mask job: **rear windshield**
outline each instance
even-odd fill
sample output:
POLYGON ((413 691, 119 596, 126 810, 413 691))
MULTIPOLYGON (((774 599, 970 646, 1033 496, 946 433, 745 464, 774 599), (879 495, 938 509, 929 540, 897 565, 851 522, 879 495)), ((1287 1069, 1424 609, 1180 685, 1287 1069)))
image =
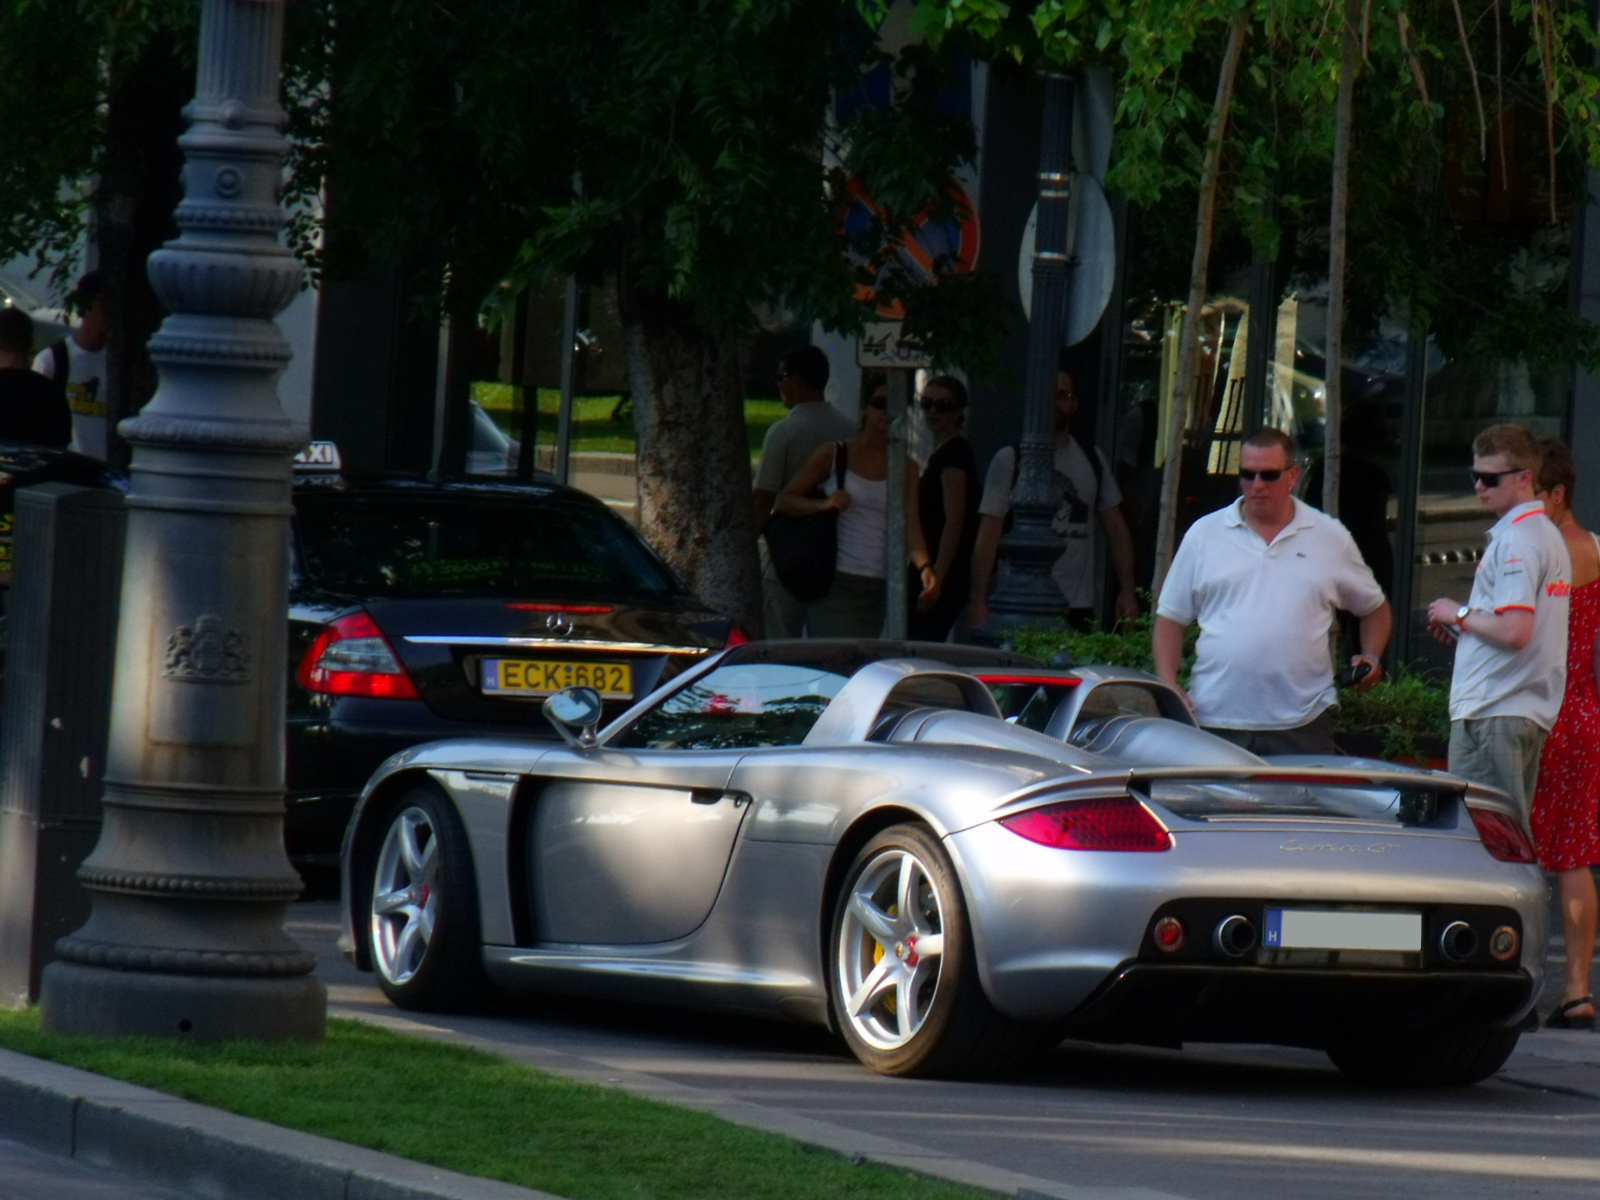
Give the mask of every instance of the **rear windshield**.
POLYGON ((511 596, 535 595, 554 599, 639 602, 683 597, 683 588, 629 526, 606 510, 579 504, 523 500, 441 498, 437 496, 359 496, 331 493, 297 497, 296 527, 302 568, 307 581, 324 590, 367 597, 400 597, 466 595, 511 596))

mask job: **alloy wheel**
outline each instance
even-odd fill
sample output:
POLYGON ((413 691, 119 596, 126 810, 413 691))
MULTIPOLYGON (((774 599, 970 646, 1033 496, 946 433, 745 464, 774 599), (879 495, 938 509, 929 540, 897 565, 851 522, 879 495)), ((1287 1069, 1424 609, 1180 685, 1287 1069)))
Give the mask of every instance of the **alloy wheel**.
POLYGON ((889 848, 866 863, 850 887, 840 925, 837 985, 846 1016, 857 1035, 873 1048, 886 1051, 904 1046, 916 1036, 931 1012, 940 982, 944 945, 943 900, 927 866, 913 852, 889 848))
POLYGON ((418 807, 408 807, 399 812, 389 825, 377 862, 371 908, 371 940, 375 967, 390 984, 401 985, 411 980, 423 963, 432 940, 439 907, 439 841, 429 814, 418 807))

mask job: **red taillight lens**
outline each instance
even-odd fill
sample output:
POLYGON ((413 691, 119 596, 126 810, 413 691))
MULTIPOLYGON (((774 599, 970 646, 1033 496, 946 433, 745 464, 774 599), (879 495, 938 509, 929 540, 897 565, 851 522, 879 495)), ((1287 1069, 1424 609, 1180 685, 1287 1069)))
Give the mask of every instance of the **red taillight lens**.
POLYGON ((612 613, 615 606, 600 604, 580 604, 525 602, 507 602, 506 607, 511 610, 552 613, 599 615, 612 613))
POLYGON ((338 695, 418 700, 419 694, 382 632, 370 616, 363 612, 341 618, 324 630, 302 660, 296 676, 300 685, 313 692, 338 695))
POLYGON ((1173 843, 1171 833, 1141 804, 1130 796, 1065 802, 1031 810, 1001 819, 1001 824, 1016 834, 1036 843, 1061 849, 1133 852, 1157 852, 1169 850, 1173 843))
POLYGON ((1500 861, 1520 863, 1533 863, 1537 861, 1533 846, 1518 822, 1500 812, 1475 808, 1468 809, 1483 844, 1492 857, 1500 861))
POLYGON ((729 627, 725 648, 730 648, 747 644, 754 640, 749 632, 740 625, 734 624, 729 627))

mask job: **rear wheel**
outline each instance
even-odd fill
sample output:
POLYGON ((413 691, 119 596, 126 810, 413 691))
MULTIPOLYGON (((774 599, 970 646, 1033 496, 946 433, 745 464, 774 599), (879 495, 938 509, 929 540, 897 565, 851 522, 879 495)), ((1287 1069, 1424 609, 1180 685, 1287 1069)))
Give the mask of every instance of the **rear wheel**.
POLYGON ((419 786, 406 793, 395 807, 385 826, 377 855, 369 906, 369 942, 374 970, 384 993, 401 1008, 434 1011, 464 1007, 485 997, 491 990, 481 964, 481 942, 475 881, 465 832, 453 807, 431 786, 419 786))
POLYGON ((938 840, 922 826, 906 824, 889 828, 872 839, 853 860, 837 896, 831 943, 831 999, 838 1024, 856 1057, 874 1070, 891 1075, 954 1076, 989 1073, 1009 1065, 1044 1039, 1044 1030, 1012 1021, 995 1011, 981 988, 965 905, 955 873, 938 840))
POLYGON ((1490 1077, 1507 1061, 1519 1039, 1520 1029, 1448 1028, 1410 1032, 1403 1038, 1376 1040, 1329 1048, 1328 1055, 1340 1072, 1358 1083, 1379 1087, 1412 1088, 1471 1085, 1490 1077))

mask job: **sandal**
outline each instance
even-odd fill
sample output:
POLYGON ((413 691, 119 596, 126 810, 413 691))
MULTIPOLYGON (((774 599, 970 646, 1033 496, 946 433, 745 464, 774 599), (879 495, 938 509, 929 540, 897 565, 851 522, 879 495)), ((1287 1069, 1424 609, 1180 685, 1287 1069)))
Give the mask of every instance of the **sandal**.
POLYGON ((1565 1002, 1554 1011, 1545 1021, 1544 1027, 1548 1029, 1563 1029, 1594 1030, 1596 1026, 1596 1016, 1592 1010, 1589 1014, 1574 1016, 1570 1015, 1572 1010, 1587 1005, 1593 1007, 1593 998, 1587 995, 1577 999, 1565 1002))

